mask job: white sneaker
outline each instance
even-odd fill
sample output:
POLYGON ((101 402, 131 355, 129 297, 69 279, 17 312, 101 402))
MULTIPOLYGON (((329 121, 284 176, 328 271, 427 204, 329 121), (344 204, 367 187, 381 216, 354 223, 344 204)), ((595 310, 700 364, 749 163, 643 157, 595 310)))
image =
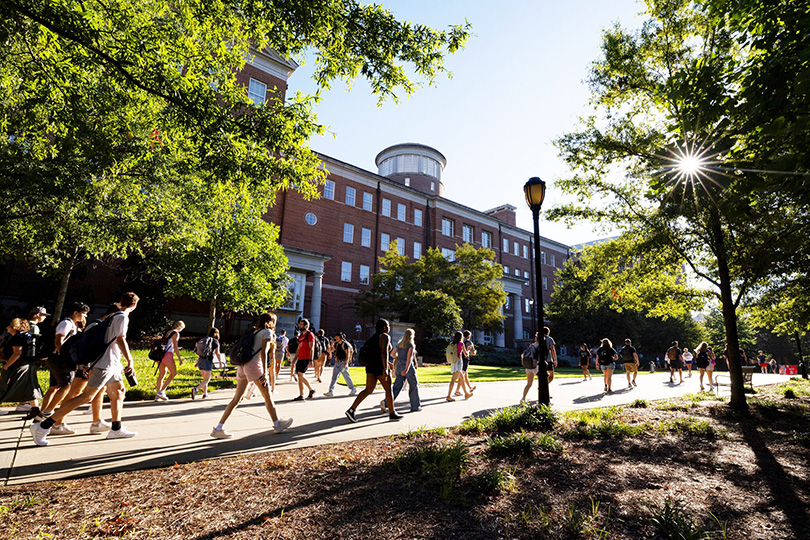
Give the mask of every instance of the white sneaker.
POLYGON ((355 396, 357 392, 356 386, 355 388, 350 389, 350 396, 355 396))
POLYGON ((287 419, 279 419, 277 425, 274 425, 274 430, 276 434, 281 433, 290 426, 293 422, 292 417, 287 419))
POLYGON ((40 423, 32 423, 29 428, 33 438, 34 442, 39 446, 45 446, 49 445, 49 441, 47 440, 47 436, 50 432, 50 429, 43 429, 40 423))
POLYGON ((111 429, 111 423, 107 422, 103 420, 98 421, 100 422, 95 422, 91 424, 89 432, 93 434, 103 433, 111 429))
POLYGON ((31 405, 27 403, 22 403, 24 404, 18 404, 15 409, 15 412, 28 412, 30 411, 32 407, 31 405))
POLYGON ((106 438, 107 439, 131 438, 137 435, 137 432, 132 432, 128 430, 122 426, 119 430, 110 430, 106 438))
POLYGON ((211 437, 217 439, 228 439, 233 437, 233 433, 227 432, 224 428, 221 430, 217 430, 215 427, 210 434, 211 437))
POLYGON ((64 424, 55 425, 51 428, 50 433, 52 435, 70 435, 75 434, 75 430, 71 429, 68 425, 63 423, 64 424))
POLYGON ((164 394, 166 393, 157 393, 155 397, 155 401, 167 401, 170 399, 164 394))
POLYGON ((332 391, 328 391, 323 394, 323 395, 327 397, 333 397, 333 395, 334 395, 332 391))

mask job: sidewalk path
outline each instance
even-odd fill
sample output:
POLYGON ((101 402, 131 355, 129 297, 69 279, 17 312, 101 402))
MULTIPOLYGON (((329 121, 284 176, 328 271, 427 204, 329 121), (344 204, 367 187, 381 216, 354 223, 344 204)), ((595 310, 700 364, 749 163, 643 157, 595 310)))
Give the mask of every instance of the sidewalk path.
MULTIPOLYGON (((133 439, 113 440, 89 433, 90 416, 82 414, 84 407, 67 418, 76 435, 49 437, 50 447, 37 447, 19 413, 0 416, 0 481, 3 485, 72 478, 172 465, 178 463, 388 436, 421 427, 452 427, 473 416, 481 416, 494 409, 518 404, 525 381, 503 382, 478 383, 474 398, 449 403, 445 401, 447 386, 439 385, 419 388, 424 410, 410 414, 406 390, 398 397, 397 408, 404 418, 393 423, 378 408, 383 395, 380 387, 362 403, 357 413, 358 423, 352 425, 343 414, 352 402, 346 387, 338 386, 335 398, 322 397, 328 385, 314 383, 317 393, 314 400, 302 402, 291 402, 297 394, 297 385, 286 381, 278 386, 277 409, 281 417, 294 417, 294 425, 282 434, 274 434, 271 422, 260 397, 241 403, 225 426, 235 436, 228 440, 214 440, 208 435, 232 396, 232 389, 212 392, 207 400, 178 399, 167 402, 127 402, 124 406, 124 426, 139 433, 133 439)), ((680 396, 699 391, 697 373, 678 386, 670 384, 668 373, 644 374, 638 377, 638 388, 626 388, 624 373, 614 374, 614 395, 604 395, 601 376, 587 382, 575 377, 555 379, 550 386, 553 408, 559 411, 626 404, 638 399, 654 400, 680 396)), ((790 376, 755 374, 753 379, 756 387, 788 381, 790 376)), ((536 382, 529 394, 531 401, 537 398, 536 382)), ((109 420, 109 409, 106 403, 102 415, 109 420)))

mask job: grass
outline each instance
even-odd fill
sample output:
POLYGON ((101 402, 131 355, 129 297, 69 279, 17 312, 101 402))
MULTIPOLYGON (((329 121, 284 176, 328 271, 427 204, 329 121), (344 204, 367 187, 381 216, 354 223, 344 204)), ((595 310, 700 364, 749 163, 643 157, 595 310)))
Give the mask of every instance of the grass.
POLYGON ((469 476, 467 482, 471 489, 487 495, 494 495, 507 492, 517 492, 517 485, 515 477, 509 470, 501 469, 488 469, 478 474, 469 476))
POLYGON ((623 407, 615 407, 601 408, 567 412, 565 416, 566 420, 566 426, 562 431, 562 436, 569 439, 580 440, 607 439, 622 439, 640 436, 650 428, 647 424, 632 425, 623 422, 623 407))
POLYGON ((713 514, 712 517, 719 528, 715 531, 699 525, 691 514, 682 504, 667 497, 662 505, 653 507, 649 522, 655 529, 657 533, 656 538, 667 540, 701 540, 726 537, 727 524, 718 520, 713 514))
POLYGON ((728 434, 727 430, 723 429, 717 430, 706 420, 699 420, 693 417, 683 417, 661 422, 657 427, 658 430, 664 432, 671 432, 679 434, 685 434, 708 439, 727 438, 728 434))
POLYGON ((461 438, 452 443, 434 443, 424 446, 413 447, 396 455, 392 462, 392 466, 399 472, 411 472, 416 473, 427 482, 438 487, 441 499, 446 500, 452 498, 462 473, 466 470, 469 460, 469 450, 461 438))
POLYGON ((489 450, 489 454, 493 456, 506 456, 515 455, 530 456, 534 454, 535 449, 542 449, 551 452, 562 452, 562 446, 553 434, 543 433, 538 436, 531 435, 524 432, 519 433, 513 433, 503 437, 496 435, 488 438, 489 450))
POLYGON ((436 436, 443 437, 448 434, 447 428, 443 427, 428 428, 425 426, 419 426, 421 427, 410 429, 409 431, 392 436, 392 438, 399 439, 415 439, 426 438, 436 436))
POLYGON ((505 433, 527 430, 534 431, 545 431, 553 429, 558 422, 558 415, 547 406, 539 406, 535 404, 522 404, 515 407, 507 407, 499 410, 488 416, 468 420, 459 425, 459 433, 464 434, 475 434, 496 432, 505 433))

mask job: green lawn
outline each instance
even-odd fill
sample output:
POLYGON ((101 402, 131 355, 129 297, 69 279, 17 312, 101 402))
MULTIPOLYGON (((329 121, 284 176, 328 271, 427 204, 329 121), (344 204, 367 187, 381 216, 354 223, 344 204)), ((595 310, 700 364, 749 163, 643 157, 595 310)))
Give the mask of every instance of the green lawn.
MULTIPOLYGON (((516 366, 491 366, 469 365, 468 375, 471 382, 483 382, 517 380, 524 380, 526 377, 525 368, 516 366)), ((427 365, 418 369, 418 378, 420 383, 448 384, 451 378, 449 365, 427 365)), ((583 372, 578 368, 562 368, 555 371, 555 378, 572 378, 581 377, 583 372)), ((361 385, 365 383, 365 370, 361 367, 353 367, 349 369, 353 382, 361 385)), ((601 375, 592 370, 594 376, 601 375)), ((341 377, 339 383, 344 384, 341 377)))

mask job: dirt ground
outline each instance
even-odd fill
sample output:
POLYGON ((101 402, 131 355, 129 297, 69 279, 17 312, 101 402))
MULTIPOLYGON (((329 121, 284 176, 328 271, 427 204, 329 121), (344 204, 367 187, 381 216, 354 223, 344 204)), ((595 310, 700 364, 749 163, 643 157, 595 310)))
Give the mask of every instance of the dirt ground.
MULTIPOLYGON (((193 463, 166 468, 0 489, 0 539, 120 537, 174 539, 355 539, 630 538, 810 539, 810 416, 810 385, 798 380, 785 398, 785 386, 758 389, 746 413, 732 412, 726 404, 697 397, 676 402, 640 404, 611 412, 608 420, 595 421, 583 415, 561 416, 546 445, 495 452, 488 434, 462 435, 459 431, 413 432, 404 436, 193 463)), ((518 437, 539 439, 544 433, 528 431, 518 437)))

